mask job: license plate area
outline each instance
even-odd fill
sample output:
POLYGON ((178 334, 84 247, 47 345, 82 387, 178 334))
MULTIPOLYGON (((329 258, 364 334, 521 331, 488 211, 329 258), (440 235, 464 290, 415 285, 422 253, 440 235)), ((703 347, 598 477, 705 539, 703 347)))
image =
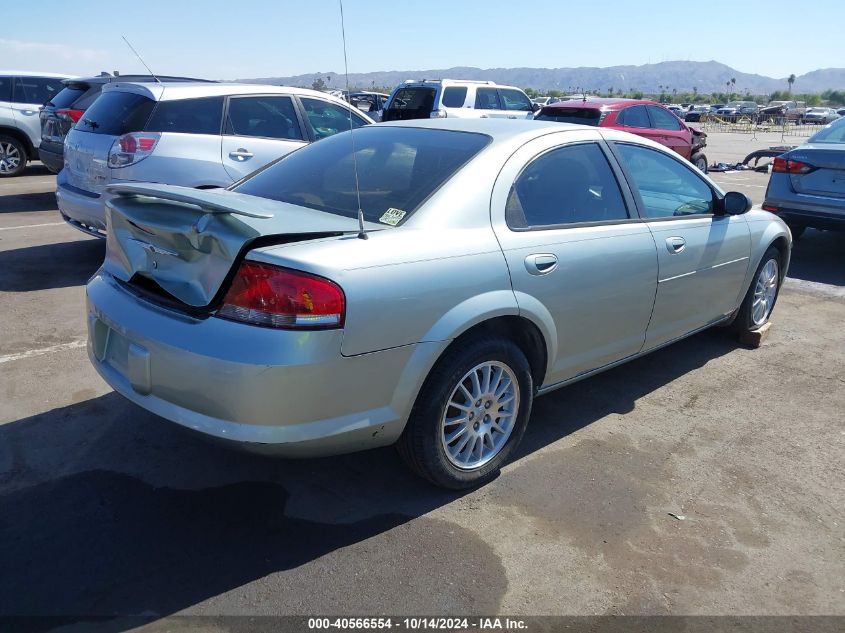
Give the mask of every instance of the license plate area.
POLYGON ((134 390, 141 395, 148 395, 151 391, 151 359, 149 350, 145 347, 132 341, 121 333, 109 326, 96 316, 92 316, 89 329, 94 356, 99 361, 126 378, 134 390))

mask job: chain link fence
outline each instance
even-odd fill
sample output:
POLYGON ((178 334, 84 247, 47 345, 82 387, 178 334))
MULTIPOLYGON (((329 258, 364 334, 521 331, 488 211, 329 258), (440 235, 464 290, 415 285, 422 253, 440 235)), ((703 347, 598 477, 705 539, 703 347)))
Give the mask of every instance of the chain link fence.
POLYGON ((760 133, 780 133, 783 138, 791 137, 804 138, 809 137, 816 133, 823 126, 816 124, 809 124, 782 116, 775 117, 771 116, 745 116, 724 118, 714 115, 708 115, 700 121, 700 129, 707 133, 718 133, 722 132, 755 134, 760 133))

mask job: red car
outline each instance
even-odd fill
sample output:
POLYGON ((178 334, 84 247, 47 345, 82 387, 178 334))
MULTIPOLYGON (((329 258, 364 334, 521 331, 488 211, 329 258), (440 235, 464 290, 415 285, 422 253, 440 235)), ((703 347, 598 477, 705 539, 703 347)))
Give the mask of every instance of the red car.
POLYGON ((706 134, 688 126, 669 110, 657 102, 646 100, 599 98, 589 98, 585 100, 573 100, 558 102, 544 107, 534 116, 535 120, 544 120, 612 128, 643 136, 671 148, 683 157, 689 160, 702 172, 707 171, 707 159, 701 150, 706 146, 706 134))

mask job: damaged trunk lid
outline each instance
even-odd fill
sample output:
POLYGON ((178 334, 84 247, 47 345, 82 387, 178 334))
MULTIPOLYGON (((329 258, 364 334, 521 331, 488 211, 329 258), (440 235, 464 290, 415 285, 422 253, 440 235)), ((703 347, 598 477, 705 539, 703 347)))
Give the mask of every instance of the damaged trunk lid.
POLYGON ((227 278, 248 250, 258 246, 331 237, 358 231, 358 222, 354 219, 326 212, 225 190, 202 190, 168 185, 148 184, 117 184, 108 186, 108 191, 116 195, 106 203, 107 247, 104 269, 114 277, 140 290, 157 294, 162 298, 195 310, 212 307, 227 278))

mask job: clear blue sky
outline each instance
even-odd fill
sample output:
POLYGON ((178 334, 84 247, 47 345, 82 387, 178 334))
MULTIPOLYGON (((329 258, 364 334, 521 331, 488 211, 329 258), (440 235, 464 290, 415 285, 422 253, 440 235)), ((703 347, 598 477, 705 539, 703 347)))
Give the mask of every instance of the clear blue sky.
MULTIPOLYGON (((791 0, 732 0, 628 2, 616 0, 569 2, 562 0, 344 0, 350 73, 383 70, 424 70, 456 66, 497 67, 547 67, 606 66, 675 60, 720 61, 740 71, 780 77, 826 67, 845 67, 843 40, 845 5, 839 2, 813 3, 791 0)), ((124 73, 144 71, 119 36, 126 35, 156 73, 227 79, 343 71, 338 0, 138 0, 126 2, 115 0, 0 0, 0 63, 7 68, 85 74, 116 69, 124 73)))

